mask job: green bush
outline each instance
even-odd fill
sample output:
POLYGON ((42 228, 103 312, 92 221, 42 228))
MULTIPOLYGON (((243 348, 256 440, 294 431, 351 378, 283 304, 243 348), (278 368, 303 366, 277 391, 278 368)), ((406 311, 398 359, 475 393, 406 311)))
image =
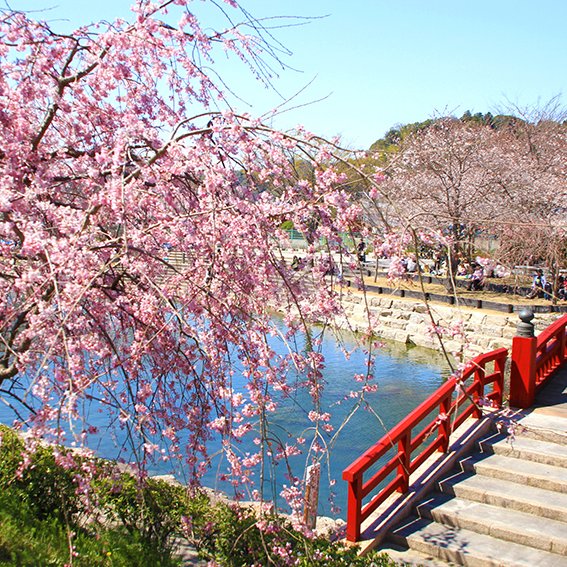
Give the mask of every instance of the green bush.
POLYGON ((312 539, 306 537, 296 530, 281 516, 267 517, 260 522, 264 526, 260 527, 255 511, 235 505, 218 504, 211 509, 210 523, 205 526, 203 536, 198 545, 203 556, 224 567, 242 567, 250 565, 272 565, 276 566, 297 565, 301 567, 358 566, 389 567, 396 565, 387 556, 373 553, 363 557, 358 556, 357 547, 348 547, 324 537, 312 539))
POLYGON ((18 435, 8 428, 1 426, 0 431, 2 438, 0 446, 0 491, 13 491, 36 515, 40 519, 56 517, 62 522, 78 513, 81 505, 76 493, 76 485, 74 479, 77 471, 65 469, 56 465, 52 448, 40 446, 31 456, 31 462, 17 475, 25 450, 24 443, 18 435))
POLYGON ((180 529, 182 518, 190 514, 190 506, 185 487, 158 480, 152 479, 139 479, 128 473, 123 473, 115 478, 108 476, 100 480, 96 489, 100 505, 109 517, 122 525, 131 533, 138 533, 142 539, 150 545, 160 548, 167 548, 172 538, 180 529))
MULTIPOLYGON (((44 565, 63 566, 70 563, 70 555, 74 554, 72 564, 76 566, 150 567, 179 565, 179 561, 172 557, 170 545, 163 544, 172 531, 165 518, 153 520, 154 531, 129 529, 126 523, 100 525, 95 522, 84 522, 91 511, 86 509, 82 499, 76 493, 75 477, 80 471, 76 468, 64 468, 56 465, 52 447, 40 447, 30 455, 30 463, 18 474, 25 450, 24 443, 18 435, 8 428, 0 426, 0 566, 31 566, 44 565), (169 530, 166 535, 159 534, 162 527, 169 530)), ((159 491, 153 491, 154 499, 161 506, 162 516, 167 505, 173 505, 171 492, 164 488, 159 491)), ((107 474, 113 468, 101 461, 99 465, 101 475, 107 474)), ((103 508, 97 510, 100 517, 109 517, 112 510, 103 508)), ((133 518, 140 514, 136 505, 134 509, 124 516, 133 518)), ((103 485, 103 480, 99 479, 93 488, 103 485)), ((101 490, 101 502, 108 496, 101 490)))
POLYGON ((181 563, 174 556, 175 540, 182 536, 197 549, 202 557, 222 567, 241 567, 251 565, 297 565, 301 567, 361 566, 388 567, 395 565, 388 557, 372 554, 363 558, 358 556, 356 548, 346 547, 322 537, 310 539, 294 529, 286 519, 280 516, 268 516, 259 520, 254 509, 223 502, 212 504, 205 493, 155 479, 140 478, 125 472, 118 472, 114 464, 104 461, 97 462, 97 473, 90 488, 96 510, 86 509, 84 500, 76 494, 75 477, 79 469, 57 467, 51 447, 41 447, 31 456, 29 464, 18 473, 24 452, 24 443, 13 431, 0 426, 0 567, 10 565, 27 566, 44 565, 63 566, 72 562, 73 566, 116 567, 174 566, 181 563))

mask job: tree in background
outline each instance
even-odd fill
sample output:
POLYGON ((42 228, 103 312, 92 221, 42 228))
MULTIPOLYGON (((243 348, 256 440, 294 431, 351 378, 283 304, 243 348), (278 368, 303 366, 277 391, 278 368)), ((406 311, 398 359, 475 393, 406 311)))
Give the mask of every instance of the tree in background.
POLYGON ((479 230, 484 227, 484 220, 498 218, 509 195, 501 182, 507 159, 505 147, 500 141, 502 136, 483 123, 466 122, 451 118, 441 118, 424 128, 413 131, 402 139, 398 153, 394 155, 386 170, 386 175, 382 190, 394 205, 397 220, 395 224, 399 230, 407 230, 432 235, 443 248, 448 259, 449 275, 449 290, 453 289, 452 282, 460 256, 470 257, 473 251, 472 243, 479 230))
MULTIPOLYGON (((509 265, 537 263, 548 267, 556 282, 561 267, 566 264, 565 247, 565 169, 567 145, 566 126, 556 100, 542 108, 525 110, 512 108, 512 113, 496 115, 466 112, 460 119, 446 117, 392 129, 384 140, 376 142, 366 159, 366 166, 373 163, 384 168, 384 182, 379 188, 363 194, 365 200, 388 213, 387 231, 425 231, 434 234, 433 242, 447 251, 452 274, 460 255, 472 260, 477 252, 475 245, 480 234, 487 235, 497 243, 497 261, 509 265)), ((385 224, 375 216, 367 216, 377 232, 383 232, 385 224)), ((409 241, 402 238, 395 247, 397 256, 402 254, 409 241)))
POLYGON ((508 187, 512 197, 504 222, 497 224, 494 229, 500 240, 500 254, 509 264, 546 265, 555 290, 558 284, 559 271, 567 266, 567 209, 565 205, 567 198, 567 128, 564 111, 555 100, 540 108, 516 109, 516 113, 522 117, 509 130, 507 146, 511 156, 509 164, 508 187))
POLYGON ((307 441, 306 460, 323 453, 322 433, 331 426, 320 404, 323 360, 318 352, 294 348, 296 334, 310 335, 312 321, 326 321, 341 309, 311 248, 306 261, 314 263, 304 286, 283 259, 278 243, 287 237, 279 227, 287 220, 315 241, 323 236, 331 250, 342 246, 339 234, 358 222, 359 209, 337 185, 340 177, 329 164, 332 147, 306 134, 275 132, 255 119, 231 112, 223 91, 225 85, 213 70, 217 49, 245 62, 257 78, 270 81, 270 64, 278 64, 270 32, 229 0, 222 5, 212 2, 226 18, 224 27, 202 27, 186 1, 136 2, 132 22, 101 23, 64 34, 15 10, 2 9, 0 23, 1 92, 0 125, 0 392, 19 417, 21 427, 31 427, 36 436, 60 442, 85 442, 95 431, 93 413, 107 410, 109 422, 126 433, 121 457, 143 464, 150 458, 186 461, 192 479, 198 479, 208 465, 207 440, 219 434, 230 466, 229 478, 238 486, 270 455, 282 461, 301 450, 296 439, 288 445, 270 438, 269 419, 279 400, 300 386, 310 394, 312 437, 307 441), (233 443, 253 429, 257 437, 257 453, 241 456, 233 443), (273 320, 270 306, 285 308, 287 328, 283 333, 273 320), (289 155, 301 155, 310 180, 299 178, 289 155), (288 352, 276 355, 270 337, 279 337, 288 352), (234 385, 239 375, 245 378, 241 390, 234 385))

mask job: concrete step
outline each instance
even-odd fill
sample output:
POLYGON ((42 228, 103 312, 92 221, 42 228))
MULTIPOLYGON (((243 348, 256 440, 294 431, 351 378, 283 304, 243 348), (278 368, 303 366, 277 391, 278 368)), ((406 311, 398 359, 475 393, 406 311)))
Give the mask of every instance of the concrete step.
POLYGON ((404 567, 457 567, 455 563, 442 560, 429 554, 424 554, 406 547, 397 545, 392 542, 385 542, 379 549, 380 553, 385 553, 398 565, 404 567))
POLYGON ((464 529, 455 528, 420 518, 412 517, 390 534, 392 541, 399 545, 406 545, 421 553, 434 556, 444 560, 471 567, 567 567, 567 557, 510 542, 504 543, 496 538, 464 529))
POLYGON ((481 440, 478 444, 482 453, 496 454, 546 464, 567 468, 567 446, 534 439, 528 437, 520 436, 512 440, 501 434, 495 434, 481 440))
POLYGON ((511 542, 562 555, 567 556, 567 523, 539 517, 532 514, 453 497, 449 495, 438 493, 434 493, 417 507, 417 512, 420 517, 432 520, 456 528, 466 529, 478 533, 501 539, 505 542, 511 542))
POLYGON ((563 522, 567 522, 567 493, 558 493, 544 489, 481 475, 473 475, 469 472, 461 472, 453 475, 439 482, 439 491, 448 494, 464 499, 525 512, 563 522))
POLYGON ((516 437, 527 437, 533 439, 554 443, 561 445, 567 445, 567 419, 563 416, 553 415, 553 408, 539 408, 532 411, 520 419, 519 419, 516 427, 517 431, 516 437))
POLYGON ((481 475, 544 489, 567 494, 567 468, 509 457, 502 455, 476 454, 463 459, 460 463, 464 471, 473 471, 481 475))

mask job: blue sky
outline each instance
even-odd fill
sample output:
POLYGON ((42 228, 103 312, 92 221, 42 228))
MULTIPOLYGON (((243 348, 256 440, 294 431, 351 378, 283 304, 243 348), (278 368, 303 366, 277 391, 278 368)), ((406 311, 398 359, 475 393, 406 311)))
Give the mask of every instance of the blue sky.
MULTIPOLYGON (((348 146, 365 149, 394 125, 424 120, 436 114, 449 112, 460 115, 466 110, 496 113, 510 103, 523 107, 543 103, 558 95, 565 104, 567 93, 567 32, 567 0, 440 0, 241 0, 242 5, 257 18, 276 15, 322 17, 302 26, 275 30, 274 34, 292 53, 281 58, 294 69, 281 72, 274 83, 285 99, 306 88, 290 105, 306 105, 277 117, 273 125, 284 128, 302 124, 312 131, 327 136, 340 135, 348 146)), ((129 0, 8 0, 14 9, 47 9, 42 15, 56 26, 71 27, 95 20, 129 16, 129 0)), ((232 80, 244 101, 236 102, 240 109, 260 115, 283 101, 279 96, 257 84, 240 68, 222 62, 221 72, 232 80)), ((195 0, 196 13, 204 11, 203 1, 195 0)))

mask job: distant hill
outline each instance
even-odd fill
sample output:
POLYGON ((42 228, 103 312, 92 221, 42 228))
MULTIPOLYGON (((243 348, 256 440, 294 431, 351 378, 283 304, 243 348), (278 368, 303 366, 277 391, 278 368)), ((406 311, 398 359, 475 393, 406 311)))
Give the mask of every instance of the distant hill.
MULTIPOLYGON (((394 151, 401 141, 408 135, 428 128, 439 120, 447 117, 440 117, 438 118, 430 119, 420 122, 416 122, 404 125, 397 125, 393 127, 381 138, 375 141, 369 148, 369 152, 385 152, 394 151)), ((484 114, 480 113, 473 114, 467 110, 461 117, 455 119, 465 122, 469 122, 485 124, 496 130, 508 127, 512 127, 524 121, 522 119, 511 115, 504 115, 500 114, 495 116, 488 112, 484 114)))

